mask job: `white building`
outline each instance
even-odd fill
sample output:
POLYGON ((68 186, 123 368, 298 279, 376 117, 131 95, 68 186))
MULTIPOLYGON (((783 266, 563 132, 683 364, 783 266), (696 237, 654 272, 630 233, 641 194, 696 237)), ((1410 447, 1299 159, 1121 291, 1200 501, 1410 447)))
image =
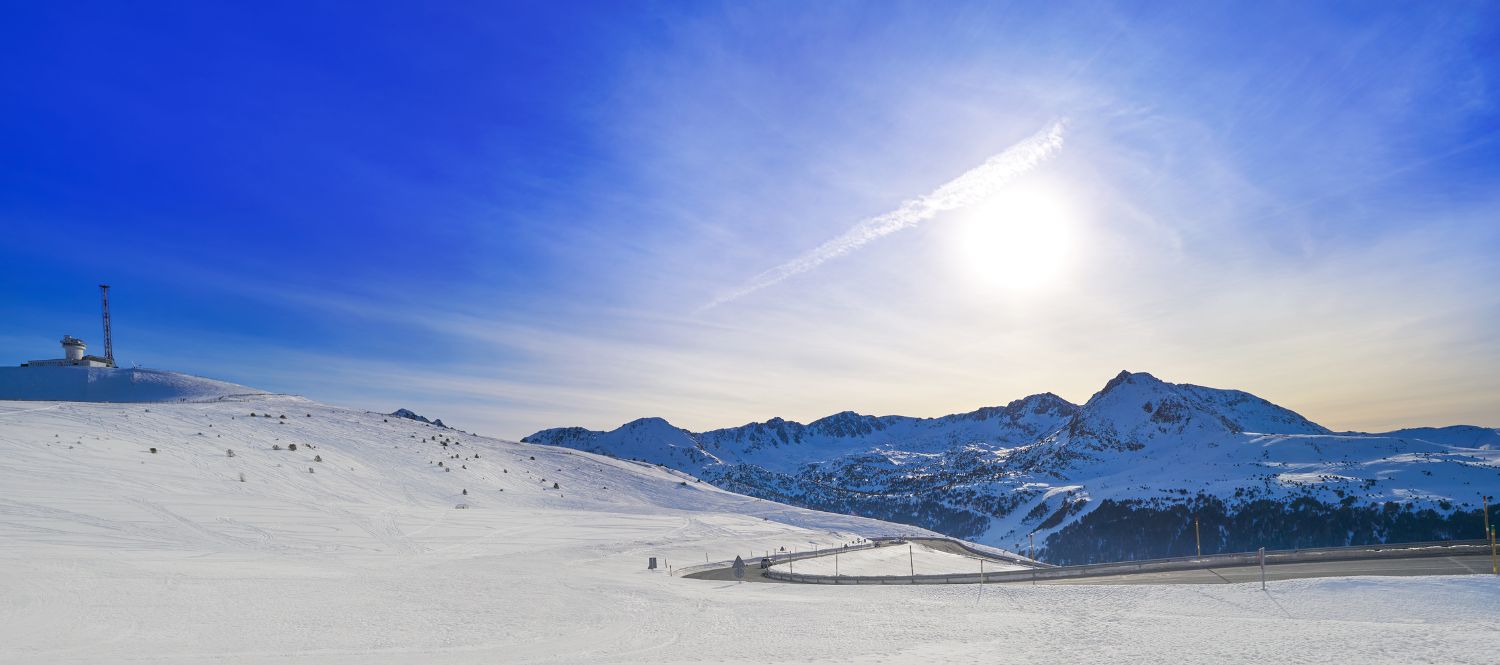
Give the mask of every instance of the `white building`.
POLYGON ((86 345, 84 341, 66 334, 61 341, 64 352, 64 357, 59 359, 33 360, 22 364, 21 367, 36 366, 71 366, 94 367, 112 367, 113 365, 108 359, 96 356, 85 355, 86 345))

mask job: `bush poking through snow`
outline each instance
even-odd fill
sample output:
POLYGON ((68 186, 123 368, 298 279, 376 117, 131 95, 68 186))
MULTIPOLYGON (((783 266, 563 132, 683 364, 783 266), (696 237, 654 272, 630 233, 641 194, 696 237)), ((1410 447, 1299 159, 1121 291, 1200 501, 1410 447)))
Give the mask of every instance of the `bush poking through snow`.
POLYGON ((227 457, 235 457, 235 452, 231 449, 227 449, 226 452, 227 457))
POLYGON ((288 445, 288 449, 289 451, 293 451, 297 450, 297 444, 293 443, 292 443, 288 445))
POLYGON ((158 452, 156 447, 152 447, 148 450, 151 454, 155 454, 158 452))
POLYGON ((273 444, 273 445, 272 449, 277 451, 281 450, 281 448, 279 444, 273 444))
POLYGON ((240 482, 246 482, 245 474, 242 472, 238 474, 239 483, 240 482))
POLYGON ((315 455, 314 461, 317 462, 321 462, 323 461, 320 455, 315 455))

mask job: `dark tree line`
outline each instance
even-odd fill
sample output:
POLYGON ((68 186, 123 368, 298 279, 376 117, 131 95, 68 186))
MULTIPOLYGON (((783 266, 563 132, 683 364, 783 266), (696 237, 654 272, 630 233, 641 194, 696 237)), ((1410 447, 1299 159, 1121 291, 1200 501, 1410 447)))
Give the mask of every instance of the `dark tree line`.
POLYGON ((1283 501, 1262 499, 1230 505, 1218 497, 1200 495, 1184 502, 1104 500, 1090 513, 1048 537, 1042 557, 1046 562, 1065 565, 1187 556, 1195 555, 1194 516, 1199 520, 1203 554, 1249 552, 1263 546, 1269 550, 1482 538, 1483 517, 1479 508, 1446 512, 1395 502, 1356 505, 1352 498, 1339 502, 1325 502, 1307 496, 1283 501))

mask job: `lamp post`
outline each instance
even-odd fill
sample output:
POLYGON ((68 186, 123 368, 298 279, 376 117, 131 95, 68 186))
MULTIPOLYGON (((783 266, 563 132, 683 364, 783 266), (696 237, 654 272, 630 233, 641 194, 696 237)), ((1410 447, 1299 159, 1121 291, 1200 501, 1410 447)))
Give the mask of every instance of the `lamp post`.
POLYGON ((1196 550, 1198 559, 1202 557, 1201 548, 1201 537, 1199 527, 1199 519, 1195 514, 1194 519, 1196 550))
POLYGON ((1493 497, 1486 495, 1482 495, 1482 510, 1484 514, 1484 523, 1485 533, 1491 547, 1492 563, 1492 573, 1500 576, 1500 560, 1497 560, 1495 531, 1490 525, 1488 517, 1488 503, 1493 497))

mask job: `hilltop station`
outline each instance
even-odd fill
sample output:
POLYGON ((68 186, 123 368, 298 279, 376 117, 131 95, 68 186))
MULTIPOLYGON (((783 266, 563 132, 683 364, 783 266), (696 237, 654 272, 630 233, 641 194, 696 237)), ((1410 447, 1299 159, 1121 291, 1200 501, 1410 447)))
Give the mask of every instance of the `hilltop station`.
POLYGON ((84 340, 65 334, 60 343, 63 349, 63 357, 56 359, 31 360, 20 365, 22 367, 61 366, 96 367, 116 367, 112 349, 112 340, 108 298, 108 285, 100 284, 104 345, 104 356, 86 355, 87 346, 84 340))

